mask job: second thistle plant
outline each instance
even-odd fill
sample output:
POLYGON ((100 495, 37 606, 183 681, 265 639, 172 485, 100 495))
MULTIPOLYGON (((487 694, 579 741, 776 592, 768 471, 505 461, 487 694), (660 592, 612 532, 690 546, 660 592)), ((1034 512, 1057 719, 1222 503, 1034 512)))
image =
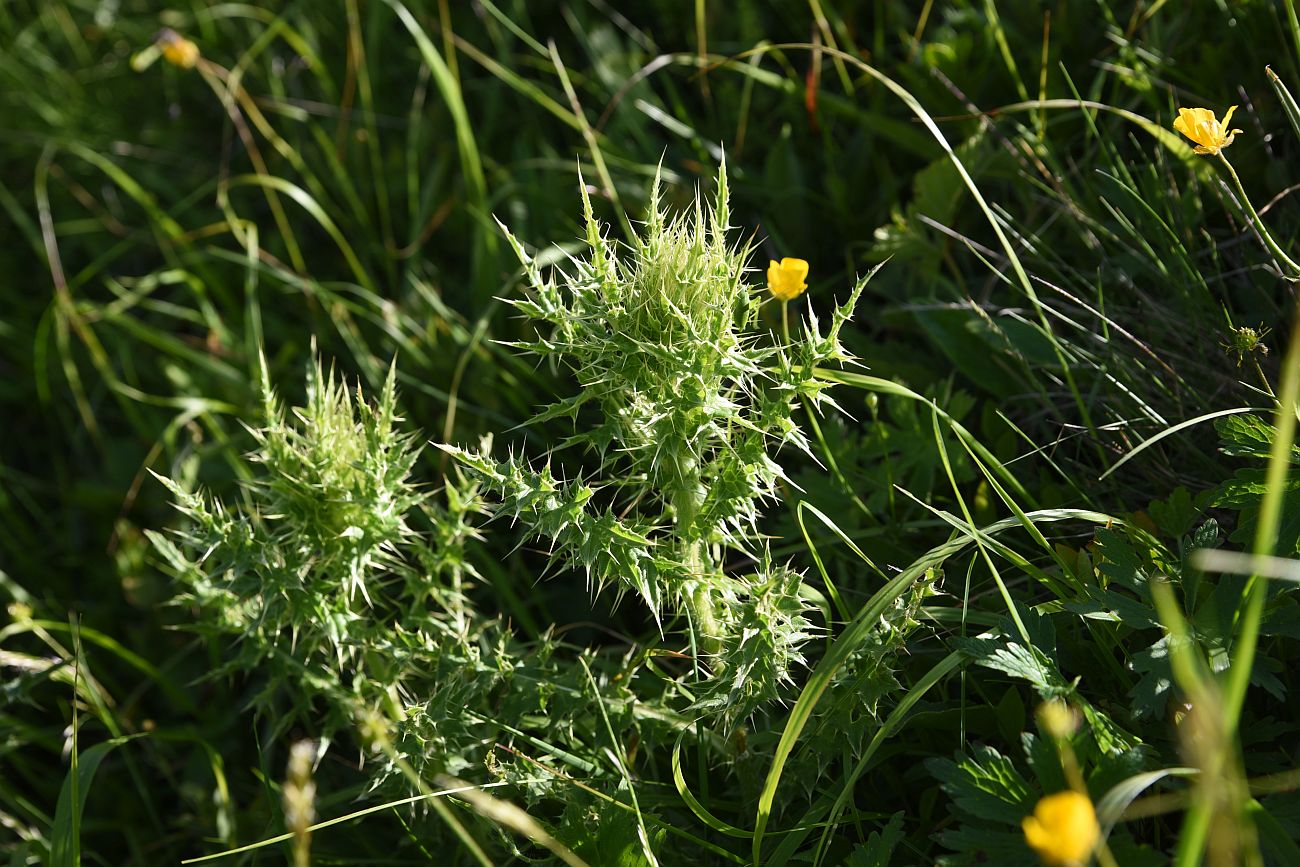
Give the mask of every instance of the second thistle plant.
POLYGON ((783 446, 810 452, 794 414, 801 397, 815 407, 830 401, 816 366, 850 361, 837 336, 865 285, 862 280, 835 313, 825 336, 811 315, 801 338, 785 345, 759 324, 764 297, 746 282, 748 248, 730 243, 726 170, 718 176, 716 199, 708 211, 697 197, 693 211, 669 220, 662 210, 657 179, 643 233, 623 250, 608 241, 584 190, 587 256, 572 263, 571 272, 545 278, 517 239, 506 233, 525 269, 532 294, 511 303, 538 324, 538 338, 517 347, 570 369, 581 388, 575 395, 540 409, 531 423, 571 418, 575 431, 560 448, 578 447, 593 455, 596 468, 590 480, 565 481, 516 457, 497 462, 486 452, 443 447, 500 499, 498 511, 519 521, 530 536, 548 541, 557 566, 585 571, 596 587, 634 593, 660 618, 685 615, 691 642, 710 673, 700 704, 736 720, 771 699, 801 659, 800 648, 812 632, 797 574, 770 561, 758 528, 764 505, 776 498, 779 484, 790 485, 775 457, 783 446), (737 561, 751 564, 738 572, 725 566, 737 561))

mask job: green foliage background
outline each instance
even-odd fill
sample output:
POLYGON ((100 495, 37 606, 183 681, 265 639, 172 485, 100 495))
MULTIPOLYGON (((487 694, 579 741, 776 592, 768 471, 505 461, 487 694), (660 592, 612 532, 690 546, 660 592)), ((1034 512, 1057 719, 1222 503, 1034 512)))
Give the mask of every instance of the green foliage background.
MULTIPOLYGON (((329 819, 463 778, 527 809, 555 840, 589 863, 1033 863, 1018 826, 1038 798, 1067 784, 1056 750, 1033 722, 1040 700, 1066 698, 1081 714, 1072 749, 1098 808, 1116 798, 1109 850, 1121 865, 1185 860, 1184 806, 1209 797, 1237 824, 1205 832, 1249 863, 1295 863, 1300 826, 1295 767, 1294 583, 1271 581, 1237 744, 1242 777, 1271 782, 1247 792, 1229 770, 1197 789, 1184 769, 1210 766, 1190 728, 1177 639, 1151 585, 1172 586, 1208 681, 1234 660, 1249 581, 1203 570, 1197 549, 1249 550, 1259 523, 1270 451, 1295 459, 1272 426, 1294 298, 1214 167, 1168 130, 1177 106, 1240 107, 1230 159, 1283 248, 1300 228, 1291 197, 1299 138, 1264 70, 1300 83, 1300 52, 1283 2, 705 2, 346 2, 253 4, 19 0, 0 6, 0 268, 0 587, 10 612, 0 635, 0 851, 13 863, 170 863, 264 840, 284 831, 281 784, 293 742, 323 738, 316 815, 329 819), (615 244, 643 231, 656 175, 669 216, 710 197, 725 154, 733 248, 752 248, 747 285, 759 292, 767 259, 809 259, 811 289, 788 311, 796 341, 810 313, 823 325, 876 265, 838 339, 860 366, 829 366, 791 407, 809 450, 781 449, 751 536, 717 559, 719 574, 779 576, 784 607, 751 611, 763 633, 799 632, 789 669, 709 693, 679 607, 596 593, 572 562, 494 511, 500 490, 430 442, 472 449, 492 434, 494 455, 574 481, 607 468, 581 449, 553 450, 580 431, 563 412, 526 422, 592 383, 583 370, 530 358, 544 301, 494 216, 546 276, 587 254, 583 196, 615 244), (131 65, 169 27, 195 40, 204 58, 198 69, 131 65), (1120 821, 1124 794, 1170 794, 1173 807, 1120 821), (1229 350, 1244 326, 1265 331, 1261 349, 1229 350), (837 408, 805 411, 829 384, 837 408), (1136 446, 1196 418, 1126 461, 1136 446)), ((313 835, 318 863, 473 863, 548 860, 553 853, 459 799, 379 811, 313 835)), ((1295 482, 1283 490, 1276 555, 1300 552, 1295 482)), ((769 348, 783 329, 777 304, 745 312, 769 348)), ((280 842, 231 858, 274 863, 289 852, 280 842)))

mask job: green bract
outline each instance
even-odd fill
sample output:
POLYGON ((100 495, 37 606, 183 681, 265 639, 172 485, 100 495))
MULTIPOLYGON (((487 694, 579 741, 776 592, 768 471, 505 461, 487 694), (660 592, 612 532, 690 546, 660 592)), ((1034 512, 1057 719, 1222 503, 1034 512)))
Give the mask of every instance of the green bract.
POLYGON ((861 280, 846 303, 837 308, 827 335, 811 316, 802 338, 787 344, 759 321, 765 297, 746 280, 749 248, 730 243, 726 170, 719 174, 714 205, 707 211, 698 198, 691 213, 665 218, 656 178, 644 231, 625 247, 608 242, 584 189, 587 256, 545 278, 515 236, 506 233, 522 263, 532 293, 510 303, 537 323, 538 337, 515 346, 569 369, 578 382, 578 393, 539 409, 531 424, 568 418, 574 430, 559 448, 584 450, 596 468, 586 480, 564 481, 520 458, 494 460, 487 446, 475 451, 443 446, 499 500, 498 511, 519 521, 530 536, 548 541, 556 563, 586 573, 596 586, 636 594, 660 620, 684 614, 690 639, 710 675, 701 705, 735 720, 777 695, 777 688, 802 659, 799 649, 811 633, 797 575, 771 563, 758 529, 763 507, 790 485, 775 457, 786 446, 810 454, 809 445, 793 416, 802 398, 815 407, 828 402, 816 366, 851 361, 837 338, 866 282, 861 280))

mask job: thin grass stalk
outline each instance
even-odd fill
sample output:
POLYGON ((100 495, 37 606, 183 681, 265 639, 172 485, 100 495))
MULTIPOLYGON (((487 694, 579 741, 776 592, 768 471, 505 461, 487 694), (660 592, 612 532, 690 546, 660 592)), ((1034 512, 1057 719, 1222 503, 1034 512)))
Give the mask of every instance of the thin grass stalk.
POLYGON ((1300 20, 1297 16, 1294 0, 1284 0, 1284 6, 1287 16, 1288 27, 1294 43, 1298 64, 1300 64, 1300 20))
POLYGON ((1273 237, 1256 210, 1247 194, 1237 173, 1225 156, 1220 151, 1218 155, 1221 162, 1226 169, 1232 182, 1233 191, 1252 226, 1259 234, 1265 245, 1275 258, 1287 278, 1291 280, 1300 279, 1300 266, 1281 247, 1273 237))

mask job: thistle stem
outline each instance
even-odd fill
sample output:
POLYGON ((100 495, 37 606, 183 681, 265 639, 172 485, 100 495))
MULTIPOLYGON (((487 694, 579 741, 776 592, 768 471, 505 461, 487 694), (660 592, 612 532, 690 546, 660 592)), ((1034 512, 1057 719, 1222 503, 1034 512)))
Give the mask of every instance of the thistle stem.
POLYGON ((674 510, 675 528, 682 560, 696 580, 686 597, 690 617, 700 648, 708 654, 716 654, 720 647, 718 637, 720 633, 714 604, 707 587, 707 580, 711 569, 706 561, 703 543, 695 537, 692 526, 702 504, 703 489, 693 457, 683 448, 675 460, 676 484, 669 498, 674 510))

